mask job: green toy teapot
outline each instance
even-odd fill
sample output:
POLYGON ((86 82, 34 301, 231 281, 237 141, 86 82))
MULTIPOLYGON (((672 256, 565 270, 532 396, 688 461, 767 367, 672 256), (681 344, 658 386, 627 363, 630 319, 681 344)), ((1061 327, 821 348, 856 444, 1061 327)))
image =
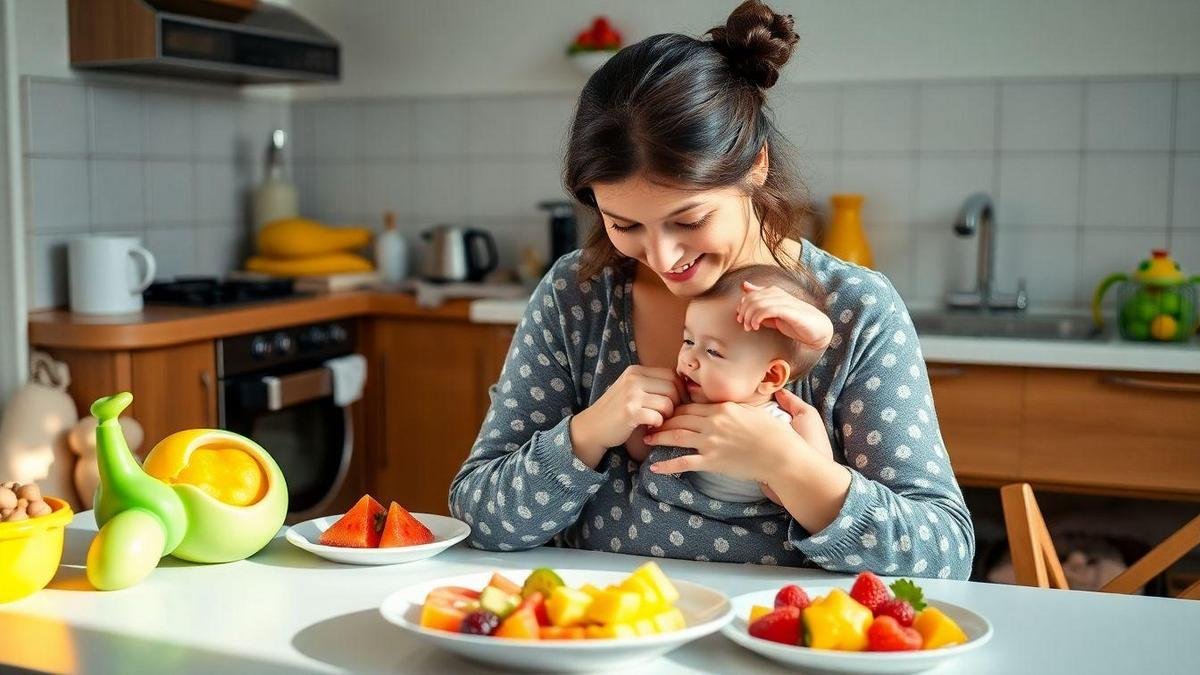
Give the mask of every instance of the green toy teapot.
POLYGON ((191 562, 212 563, 243 559, 261 550, 277 533, 287 514, 288 496, 285 480, 276 462, 262 447, 242 436, 224 430, 194 429, 174 433, 156 444, 140 467, 127 445, 117 418, 134 399, 127 391, 95 401, 90 412, 97 418, 96 449, 100 479, 94 503, 98 532, 87 555, 87 575, 91 584, 102 591, 130 587, 145 578, 166 554, 191 562))
POLYGON ((1104 295, 1111 286, 1118 283, 1119 330, 1122 337, 1129 340, 1181 341, 1189 339, 1197 327, 1197 298, 1195 284, 1200 283, 1200 276, 1187 277, 1166 250, 1155 249, 1150 258, 1141 261, 1133 274, 1115 273, 1105 278, 1096 289, 1092 304, 1093 319, 1098 327, 1104 327, 1101 306, 1104 295))

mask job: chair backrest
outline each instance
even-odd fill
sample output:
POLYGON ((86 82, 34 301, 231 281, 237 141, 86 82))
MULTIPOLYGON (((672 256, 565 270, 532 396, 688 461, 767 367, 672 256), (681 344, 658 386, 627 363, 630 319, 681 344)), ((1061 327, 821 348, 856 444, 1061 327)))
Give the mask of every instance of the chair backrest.
MULTIPOLYGON (((1016 582, 1020 585, 1048 588, 1068 589, 1068 585, 1052 541, 1030 485, 1026 483, 1005 485, 1001 489, 1001 498, 1016 582)), ((1200 544, 1200 515, 1198 515, 1101 588, 1102 592, 1131 593, 1141 587, 1200 544)), ((1200 600, 1200 580, 1181 591, 1179 598, 1200 600)))

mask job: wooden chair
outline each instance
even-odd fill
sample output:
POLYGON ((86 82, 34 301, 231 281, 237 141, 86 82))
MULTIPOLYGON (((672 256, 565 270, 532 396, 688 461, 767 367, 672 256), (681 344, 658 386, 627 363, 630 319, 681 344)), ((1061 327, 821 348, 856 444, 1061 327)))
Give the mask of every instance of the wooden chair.
MULTIPOLYGON (((1048 588, 1069 589, 1061 564, 1030 485, 1025 482, 1003 486, 1001 490, 1001 498, 1016 582, 1020 585, 1048 588)), ((1131 593, 1149 581, 1200 544, 1200 516, 1197 516, 1100 589, 1102 592, 1131 593)), ((1200 580, 1181 591, 1179 598, 1200 600, 1200 580)))

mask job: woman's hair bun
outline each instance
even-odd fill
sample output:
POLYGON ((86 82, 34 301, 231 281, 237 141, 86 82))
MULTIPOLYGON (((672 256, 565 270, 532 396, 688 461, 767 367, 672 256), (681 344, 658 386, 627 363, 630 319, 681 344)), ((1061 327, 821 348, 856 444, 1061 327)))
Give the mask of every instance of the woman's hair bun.
POLYGON ((780 71, 788 60, 799 37, 794 30, 793 16, 777 14, 760 0, 746 0, 733 11, 724 25, 715 27, 706 33, 711 36, 713 46, 726 57, 732 68, 756 86, 765 89, 774 85, 778 79, 780 71))

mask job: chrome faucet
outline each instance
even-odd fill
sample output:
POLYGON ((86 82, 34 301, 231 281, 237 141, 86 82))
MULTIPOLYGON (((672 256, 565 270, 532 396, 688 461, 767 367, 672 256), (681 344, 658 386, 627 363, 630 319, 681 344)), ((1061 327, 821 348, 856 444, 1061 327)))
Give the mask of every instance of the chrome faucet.
POLYGON ((969 196, 961 207, 953 225, 955 234, 962 237, 978 235, 977 281, 975 290, 950 292, 946 296, 947 305, 954 308, 1004 309, 1026 309, 1027 297, 1023 279, 1019 279, 1017 292, 1013 294, 998 294, 994 292, 995 239, 994 207, 989 194, 978 192, 969 196))

